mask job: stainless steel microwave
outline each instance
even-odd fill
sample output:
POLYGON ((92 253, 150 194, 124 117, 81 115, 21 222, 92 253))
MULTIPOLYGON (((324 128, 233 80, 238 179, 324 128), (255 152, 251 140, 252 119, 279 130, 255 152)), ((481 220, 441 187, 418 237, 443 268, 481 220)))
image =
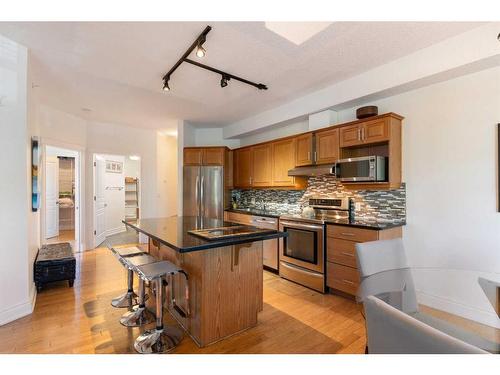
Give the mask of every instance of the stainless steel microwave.
POLYGON ((335 175, 338 180, 347 182, 368 181, 387 181, 386 157, 380 156, 367 156, 365 157, 361 157, 342 159, 337 161, 332 168, 331 173, 335 175))

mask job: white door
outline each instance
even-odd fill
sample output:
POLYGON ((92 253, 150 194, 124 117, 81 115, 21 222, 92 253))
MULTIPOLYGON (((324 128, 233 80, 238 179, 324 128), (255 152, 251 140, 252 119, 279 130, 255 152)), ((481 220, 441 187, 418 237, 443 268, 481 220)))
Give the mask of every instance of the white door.
POLYGON ((96 247, 104 241, 106 237, 106 224, 105 220, 106 208, 104 190, 105 160, 97 156, 94 156, 94 247, 96 247))
POLYGON ((46 216, 46 233, 45 238, 51 238, 59 235, 59 159, 54 156, 48 156, 46 163, 46 189, 45 194, 46 210, 45 208, 46 216))

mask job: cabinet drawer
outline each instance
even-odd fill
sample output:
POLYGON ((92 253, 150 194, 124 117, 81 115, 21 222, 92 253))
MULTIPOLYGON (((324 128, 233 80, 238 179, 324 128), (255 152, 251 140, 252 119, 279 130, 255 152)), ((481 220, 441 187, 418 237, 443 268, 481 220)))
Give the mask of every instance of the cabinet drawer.
POLYGON ((251 225, 251 217, 250 215, 233 212, 225 212, 225 215, 226 221, 243 224, 246 224, 251 225))
POLYGON ((330 237, 327 241, 327 261, 337 263, 344 265, 356 268, 357 267, 355 246, 356 242, 339 239, 330 237))
POLYGON ((345 226, 331 225, 327 225, 327 236, 351 241, 360 242, 364 242, 373 241, 378 239, 378 231, 376 230, 357 228, 345 226))
POLYGON ((329 262, 327 262, 327 286, 350 294, 352 295, 356 295, 359 284, 359 274, 357 270, 353 268, 329 262))

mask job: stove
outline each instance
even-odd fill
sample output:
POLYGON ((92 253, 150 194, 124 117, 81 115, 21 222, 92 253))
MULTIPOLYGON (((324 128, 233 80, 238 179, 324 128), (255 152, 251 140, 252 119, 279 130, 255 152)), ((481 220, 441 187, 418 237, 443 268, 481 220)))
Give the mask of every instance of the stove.
POLYGON ((289 215, 287 214, 280 216, 280 220, 284 220, 299 221, 309 223, 314 223, 323 224, 329 220, 349 220, 351 211, 350 210, 350 203, 349 198, 310 198, 308 207, 312 210, 304 209, 302 214, 289 215))
POLYGON ((332 219, 337 220, 344 219, 349 221, 350 203, 348 198, 310 198, 309 207, 304 209, 301 215, 280 215, 280 231, 288 232, 288 237, 280 238, 279 263, 279 270, 280 276, 320 292, 324 293, 326 289, 325 280, 325 257, 326 237, 325 222, 332 219))

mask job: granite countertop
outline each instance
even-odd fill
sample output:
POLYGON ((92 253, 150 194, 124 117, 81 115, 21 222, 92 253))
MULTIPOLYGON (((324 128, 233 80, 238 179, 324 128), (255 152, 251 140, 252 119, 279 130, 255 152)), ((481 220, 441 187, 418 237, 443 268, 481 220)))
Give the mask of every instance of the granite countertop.
POLYGON ((230 209, 225 209, 225 211, 230 212, 240 213, 250 215, 269 217, 276 218, 278 218, 283 214, 276 211, 269 210, 265 210, 254 208, 236 208, 238 209, 228 208, 230 209))
MULTIPOLYGON (((393 228, 402 226, 406 225, 406 222, 401 220, 392 222, 388 221, 381 221, 358 218, 351 221, 344 219, 329 219, 325 220, 325 224, 330 224, 346 226, 369 229, 377 230, 381 230, 393 228)), ((262 210, 251 208, 247 208, 245 209, 227 209, 224 211, 246 214, 251 215, 264 216, 276 218, 280 218, 282 216, 295 216, 300 219, 300 215, 288 215, 284 213, 280 213, 266 210, 262 210)))
MULTIPOLYGON (((191 230, 202 229, 208 229, 233 226, 241 226, 241 224, 232 223, 217 219, 182 216, 175 217, 150 219, 141 219, 134 223, 130 223, 123 221, 125 225, 152 238, 169 247, 181 253, 195 251, 205 250, 220 247, 278 238, 286 236, 286 233, 277 231, 270 231, 237 237, 213 240, 206 240, 187 232, 191 230)), ((251 227, 255 229, 259 228, 251 227)))
POLYGON ((406 221, 394 221, 396 222, 382 221, 369 220, 358 218, 360 219, 355 219, 351 221, 347 219, 334 219, 326 220, 325 223, 328 224, 340 225, 345 226, 377 230, 383 230, 402 226, 406 225, 406 221))

